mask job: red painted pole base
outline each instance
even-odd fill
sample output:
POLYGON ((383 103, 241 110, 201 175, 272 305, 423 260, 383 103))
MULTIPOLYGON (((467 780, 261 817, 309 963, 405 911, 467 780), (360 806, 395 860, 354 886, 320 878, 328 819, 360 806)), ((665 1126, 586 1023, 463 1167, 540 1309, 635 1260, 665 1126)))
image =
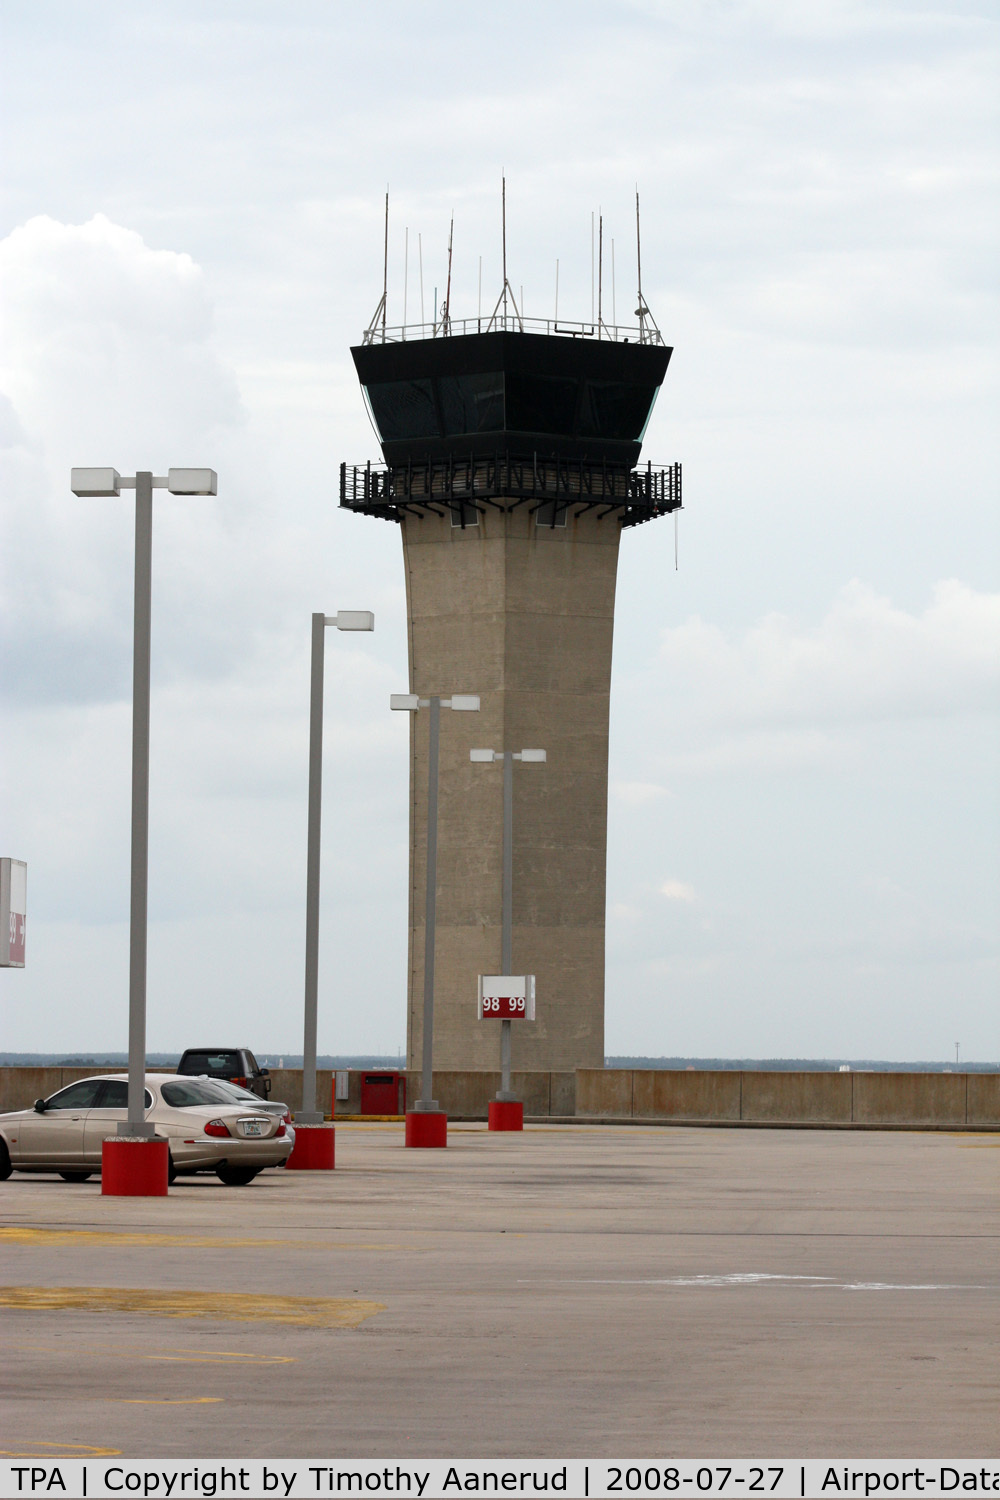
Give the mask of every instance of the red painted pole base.
POLYGON ((523 1103, 519 1101, 497 1100, 491 1100, 488 1107, 488 1130, 493 1131, 523 1131, 523 1103))
POLYGON ((447 1147, 447 1116, 445 1112, 432 1112, 412 1111, 405 1115, 405 1146, 410 1147, 447 1147))
POLYGON ((335 1170, 335 1130, 332 1124, 317 1125, 297 1125, 294 1148, 286 1163, 286 1169, 319 1170, 335 1170))
POLYGON ((104 1140, 102 1148, 102 1195, 133 1196, 166 1196, 168 1192, 169 1150, 167 1139, 111 1137, 104 1140))

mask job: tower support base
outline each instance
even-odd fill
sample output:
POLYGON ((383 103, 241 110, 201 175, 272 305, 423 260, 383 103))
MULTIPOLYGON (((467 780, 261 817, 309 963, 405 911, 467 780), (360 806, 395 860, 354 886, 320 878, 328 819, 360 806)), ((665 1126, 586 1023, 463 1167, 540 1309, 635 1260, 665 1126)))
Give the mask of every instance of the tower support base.
POLYGON ((286 1170, 335 1170, 335 1129, 333 1124, 296 1124, 295 1145, 286 1163, 286 1170))
POLYGON ((443 1111, 415 1111, 407 1112, 405 1119, 405 1146, 410 1147, 438 1148, 447 1146, 447 1114, 443 1111))
POLYGON ((104 1140, 102 1149, 101 1195, 121 1196, 166 1196, 168 1192, 169 1162, 169 1147, 166 1138, 116 1136, 104 1140))
POLYGON ((489 1102, 488 1111, 488 1130, 493 1131, 523 1131, 523 1102, 506 1099, 495 1099, 489 1102))

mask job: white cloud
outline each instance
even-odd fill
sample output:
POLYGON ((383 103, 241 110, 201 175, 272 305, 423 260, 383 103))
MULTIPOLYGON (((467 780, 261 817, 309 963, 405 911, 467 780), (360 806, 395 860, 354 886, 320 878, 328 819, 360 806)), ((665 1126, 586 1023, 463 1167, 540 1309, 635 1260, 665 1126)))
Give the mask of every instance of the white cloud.
POLYGON ((616 799, 627 806, 638 807, 650 804, 670 795, 668 789, 656 783, 644 782, 629 782, 619 781, 612 784, 611 792, 616 799))
POLYGON ((692 886, 677 879, 669 879, 659 885, 659 893, 669 900, 689 903, 696 901, 696 892, 692 886))
MULTIPOLYGON (((0 448, 0 526, 5 540, 0 565, 0 620, 8 650, 3 692, 10 699, 66 701, 123 697, 129 689, 132 524, 128 500, 78 500, 69 491, 69 469, 75 464, 111 464, 124 474, 188 463, 222 468, 236 442, 249 449, 235 377, 213 350, 210 311, 201 271, 187 254, 153 250, 136 234, 99 215, 79 227, 38 215, 0 241, 0 384, 8 414, 6 446, 0 448)), ((230 462, 219 502, 161 501, 156 505, 154 555, 154 589, 161 629, 228 528, 241 475, 230 462)), ((199 643, 188 646, 189 664, 213 660, 205 640, 228 632, 201 619, 199 643)), ((234 585, 210 563, 215 603, 234 585)), ((191 608, 175 610, 179 627, 196 623, 191 608)))
POLYGON ((1000 594, 981 593, 953 578, 935 584, 931 602, 921 614, 901 610, 869 586, 855 580, 843 588, 817 627, 803 626, 784 614, 771 613, 747 630, 729 633, 697 616, 663 632, 658 674, 669 681, 671 701, 684 703, 686 717, 708 724, 756 728, 835 727, 853 722, 994 711, 1000 704, 1000 594))

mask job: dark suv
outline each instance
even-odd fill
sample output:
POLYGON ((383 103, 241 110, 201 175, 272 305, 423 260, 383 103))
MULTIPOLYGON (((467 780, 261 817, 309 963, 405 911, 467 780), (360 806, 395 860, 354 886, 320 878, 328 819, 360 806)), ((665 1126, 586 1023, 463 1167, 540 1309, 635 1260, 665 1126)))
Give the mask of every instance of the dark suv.
POLYGON ((223 1079, 250 1090, 264 1099, 271 1093, 271 1082, 268 1069, 259 1067, 253 1053, 249 1049, 231 1048, 199 1048, 185 1050, 176 1069, 180 1075, 213 1077, 223 1079))

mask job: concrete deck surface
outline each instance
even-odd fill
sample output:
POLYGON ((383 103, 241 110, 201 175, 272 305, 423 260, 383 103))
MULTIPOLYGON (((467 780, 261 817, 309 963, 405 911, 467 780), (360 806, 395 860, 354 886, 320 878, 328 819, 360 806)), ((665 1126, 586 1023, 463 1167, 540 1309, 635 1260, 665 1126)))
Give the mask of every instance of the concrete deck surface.
POLYGON ((16 1175, 0 1187, 3 1451, 21 1456, 84 1456, 87 1448, 135 1457, 454 1457, 995 1458, 1000 1397, 1000 1138, 966 1135, 578 1126, 533 1126, 520 1135, 491 1135, 479 1125, 453 1126, 447 1151, 405 1151, 399 1124, 348 1124, 338 1126, 336 1173, 267 1172, 247 1189, 224 1189, 214 1177, 181 1181, 164 1200, 101 1198, 98 1180, 82 1185, 16 1175))

